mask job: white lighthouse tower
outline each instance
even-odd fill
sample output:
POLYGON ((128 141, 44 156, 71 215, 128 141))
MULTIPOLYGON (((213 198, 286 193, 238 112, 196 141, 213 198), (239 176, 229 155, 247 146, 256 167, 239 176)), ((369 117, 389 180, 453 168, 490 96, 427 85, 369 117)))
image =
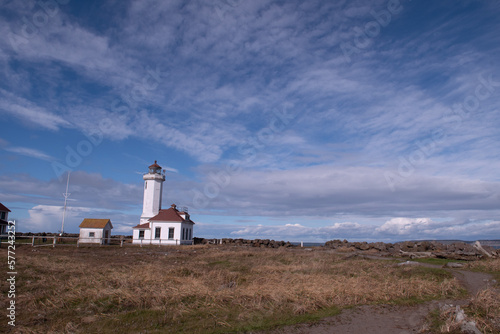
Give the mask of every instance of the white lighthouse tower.
POLYGON ((149 172, 143 175, 143 178, 145 182, 144 188, 143 211, 140 220, 141 224, 147 223, 149 219, 157 215, 161 209, 162 199, 162 186, 165 179, 165 175, 162 171, 162 167, 157 164, 157 160, 155 163, 149 166, 149 172))

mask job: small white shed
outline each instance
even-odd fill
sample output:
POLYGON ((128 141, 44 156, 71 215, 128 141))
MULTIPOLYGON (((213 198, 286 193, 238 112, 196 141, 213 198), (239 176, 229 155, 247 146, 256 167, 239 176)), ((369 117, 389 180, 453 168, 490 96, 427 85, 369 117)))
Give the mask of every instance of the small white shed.
POLYGON ((88 243, 109 244, 110 242, 112 225, 110 219, 93 219, 85 218, 79 226, 80 228, 79 243, 88 243))

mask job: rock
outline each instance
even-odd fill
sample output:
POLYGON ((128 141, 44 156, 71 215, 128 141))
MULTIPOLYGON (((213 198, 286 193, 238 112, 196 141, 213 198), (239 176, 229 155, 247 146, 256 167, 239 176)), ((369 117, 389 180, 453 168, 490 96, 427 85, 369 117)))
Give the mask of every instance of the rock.
POLYGON ((461 309, 459 305, 458 306, 457 304, 455 314, 456 312, 455 320, 456 322, 461 323, 466 319, 465 312, 461 309))
POLYGON ((360 250, 368 250, 370 249, 370 245, 366 242, 361 242, 363 243, 357 242, 355 244, 354 242, 354 247, 360 250))
POLYGON ((482 333, 476 326, 475 322, 473 321, 468 321, 470 322, 465 322, 461 327, 462 333, 469 334, 482 334, 482 333))
POLYGON ((398 263, 398 266, 416 265, 420 265, 420 263, 413 261, 408 261, 404 262, 398 263))
POLYGON ((467 321, 467 317, 465 313, 460 307, 461 306, 457 305, 455 311, 455 322, 456 322, 461 325, 461 329, 462 333, 471 334, 483 334, 478 329, 474 321, 467 321))
POLYGON ((373 248, 379 251, 387 251, 388 245, 387 245, 382 242, 377 242, 373 244, 372 243, 372 248, 373 248))
POLYGON ((454 268, 462 268, 465 266, 461 263, 451 262, 449 262, 443 267, 454 268))
POLYGON ((400 243, 401 250, 406 251, 414 251, 415 249, 414 250, 415 243, 408 241, 404 241, 406 242, 400 243))

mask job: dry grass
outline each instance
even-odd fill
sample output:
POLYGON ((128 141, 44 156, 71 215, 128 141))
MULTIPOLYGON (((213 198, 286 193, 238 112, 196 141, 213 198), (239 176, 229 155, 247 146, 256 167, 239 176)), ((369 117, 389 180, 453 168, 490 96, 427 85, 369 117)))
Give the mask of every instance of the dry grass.
MULTIPOLYGON (((177 248, 34 248, 26 246, 17 250, 17 265, 18 277, 16 302, 18 306, 17 332, 40 333, 138 332, 142 330, 165 332, 209 333, 242 331, 310 320, 333 314, 343 307, 372 303, 403 303, 457 296, 461 291, 456 280, 443 270, 411 266, 395 266, 392 262, 362 259, 343 260, 341 256, 324 251, 306 251, 299 249, 270 249, 196 246, 177 248)), ((1 286, 3 292, 7 287, 4 279, 1 286)))
POLYGON ((482 333, 500 333, 500 295, 497 289, 491 288, 481 291, 472 299, 466 313, 471 315, 482 333))
POLYGON ((480 331, 485 334, 491 334, 500 333, 500 300, 499 292, 495 289, 490 287, 476 294, 470 301, 469 305, 464 308, 467 318, 462 321, 457 320, 457 308, 448 306, 431 313, 429 319, 433 333, 463 333, 462 326, 466 320, 468 322, 472 320, 480 331))
POLYGON ((486 272, 491 274, 494 275, 497 280, 499 280, 500 278, 500 258, 496 258, 498 259, 485 259, 480 261, 476 261, 467 263, 466 268, 467 270, 486 272))

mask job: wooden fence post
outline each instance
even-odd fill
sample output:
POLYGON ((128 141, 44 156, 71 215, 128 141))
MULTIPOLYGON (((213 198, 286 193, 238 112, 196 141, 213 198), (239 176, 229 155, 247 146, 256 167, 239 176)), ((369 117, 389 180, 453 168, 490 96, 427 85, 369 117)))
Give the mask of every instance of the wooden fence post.
POLYGON ((35 241, 35 236, 33 236, 32 239, 32 247, 34 247, 35 241))
POLYGON ((53 240, 53 248, 55 248, 56 242, 56 238, 54 235, 53 240))

